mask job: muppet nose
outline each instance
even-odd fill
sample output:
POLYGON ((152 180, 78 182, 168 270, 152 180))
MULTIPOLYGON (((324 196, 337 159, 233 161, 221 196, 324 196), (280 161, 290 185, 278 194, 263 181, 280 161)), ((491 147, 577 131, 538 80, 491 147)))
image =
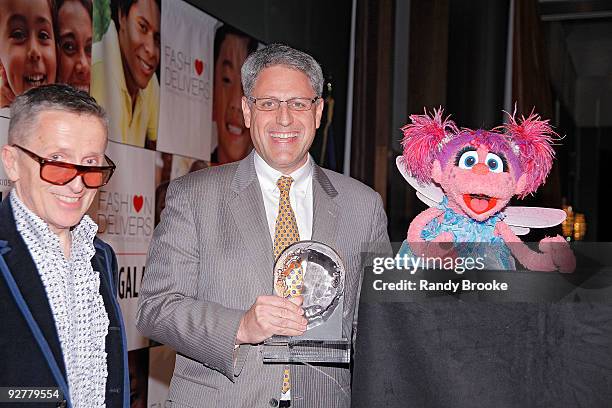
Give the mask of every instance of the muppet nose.
POLYGON ((472 167, 472 171, 477 174, 482 175, 484 175, 488 173, 489 172, 489 168, 484 164, 482 163, 478 163, 472 167))

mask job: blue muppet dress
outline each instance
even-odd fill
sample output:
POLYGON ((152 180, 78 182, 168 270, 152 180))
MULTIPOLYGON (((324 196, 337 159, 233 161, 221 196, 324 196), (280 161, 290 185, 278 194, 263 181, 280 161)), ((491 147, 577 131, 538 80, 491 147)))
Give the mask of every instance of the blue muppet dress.
MULTIPOLYGON (((464 215, 458 214, 448 206, 448 199, 444 195, 443 201, 436 207, 444 211, 442 215, 435 218, 428 223, 421 233, 421 238, 430 242, 443 232, 450 232, 454 238, 454 248, 458 257, 471 258, 483 257, 485 269, 494 270, 516 270, 514 259, 509 249, 501 237, 495 235, 495 225, 505 217, 502 213, 498 213, 483 221, 478 221, 464 215)), ((408 261, 415 256, 408 242, 404 240, 397 256, 408 261)))

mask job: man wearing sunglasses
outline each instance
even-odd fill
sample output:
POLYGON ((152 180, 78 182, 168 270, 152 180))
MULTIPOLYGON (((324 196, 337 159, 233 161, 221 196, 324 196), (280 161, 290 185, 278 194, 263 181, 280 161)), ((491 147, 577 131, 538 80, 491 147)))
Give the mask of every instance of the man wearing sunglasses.
POLYGON ((0 151, 5 172, 13 183, 13 189, 0 205, 0 319, 3 328, 0 332, 0 385, 23 388, 44 387, 45 394, 59 402, 59 406, 85 407, 94 406, 128 406, 129 390, 125 336, 119 307, 115 297, 117 266, 115 255, 110 246, 96 238, 97 226, 86 213, 98 189, 110 180, 116 165, 104 154, 107 143, 107 119, 105 113, 88 94, 65 85, 54 84, 34 88, 17 97, 11 107, 8 142, 0 151))

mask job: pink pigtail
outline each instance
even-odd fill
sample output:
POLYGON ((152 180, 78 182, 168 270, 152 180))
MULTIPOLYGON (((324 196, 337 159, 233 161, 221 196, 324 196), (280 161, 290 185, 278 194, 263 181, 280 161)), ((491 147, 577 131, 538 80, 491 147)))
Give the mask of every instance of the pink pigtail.
POLYGON ((536 191, 539 186, 543 184, 551 169, 553 160, 555 153, 552 147, 553 142, 560 137, 551 127, 548 120, 541 120, 539 115, 532 111, 528 118, 522 116, 519 124, 513 115, 508 114, 509 120, 507 124, 502 126, 510 137, 512 142, 517 146, 520 154, 518 154, 523 173, 527 174, 527 180, 525 189, 519 198, 523 198, 527 195, 536 191))
POLYGON ((442 146, 459 131, 454 122, 447 117, 442 120, 443 108, 433 109, 433 115, 429 115, 425 109, 424 115, 411 115, 410 119, 412 123, 404 125, 401 129, 404 135, 402 141, 404 162, 409 173, 418 180, 422 182, 431 182, 431 177, 432 163, 436 158, 440 151, 442 146))

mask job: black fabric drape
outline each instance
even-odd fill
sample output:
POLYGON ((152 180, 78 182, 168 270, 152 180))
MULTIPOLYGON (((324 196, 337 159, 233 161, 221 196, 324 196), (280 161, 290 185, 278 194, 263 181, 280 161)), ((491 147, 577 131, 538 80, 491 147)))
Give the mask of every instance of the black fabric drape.
POLYGON ((501 303, 467 303, 450 299, 446 302, 421 304, 413 303, 361 303, 359 311, 359 325, 355 356, 352 407, 451 408, 610 408, 612 400, 612 304, 561 303, 557 304, 501 303))

